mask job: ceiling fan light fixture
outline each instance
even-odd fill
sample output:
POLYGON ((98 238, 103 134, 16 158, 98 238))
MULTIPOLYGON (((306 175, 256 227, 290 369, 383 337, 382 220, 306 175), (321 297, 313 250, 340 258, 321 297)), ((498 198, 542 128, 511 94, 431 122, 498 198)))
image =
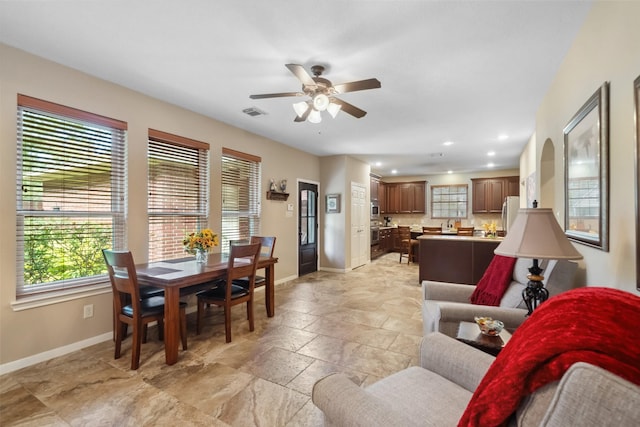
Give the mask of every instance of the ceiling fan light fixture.
POLYGON ((293 104, 293 108, 296 113, 298 117, 302 118, 305 113, 309 107, 308 103, 304 101, 296 103, 293 104))
POLYGON ((327 95, 320 93, 321 94, 316 94, 313 98, 313 108, 318 111, 325 111, 328 107, 330 105, 330 101, 327 95))
POLYGON ((307 120, 312 123, 319 123, 322 121, 321 112, 314 109, 313 109, 308 116, 307 120))
POLYGON ((334 119, 335 119, 337 115, 341 109, 342 105, 331 102, 327 108, 327 110, 334 119))

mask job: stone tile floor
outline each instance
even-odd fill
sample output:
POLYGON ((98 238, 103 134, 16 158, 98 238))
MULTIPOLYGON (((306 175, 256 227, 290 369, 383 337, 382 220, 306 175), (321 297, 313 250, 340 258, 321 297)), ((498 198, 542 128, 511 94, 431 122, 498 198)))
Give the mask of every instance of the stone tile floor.
POLYGON ((408 366, 417 364, 418 344, 422 336, 421 304, 417 264, 398 264, 398 254, 388 254, 348 273, 316 272, 276 286, 276 316, 270 319, 265 315, 263 290, 257 290, 255 306, 256 329, 249 333, 244 306, 234 306, 232 323, 233 341, 226 345, 224 337, 224 321, 221 309, 210 307, 202 334, 195 336, 195 312, 188 316, 188 351, 180 351, 178 364, 167 366, 164 362, 164 350, 154 327, 149 332, 149 341, 142 345, 141 366, 137 371, 130 371, 130 340, 125 340, 121 359, 113 360, 113 341, 108 341, 0 377, 0 424, 4 426, 133 426, 148 425, 157 426, 196 425, 219 426, 322 426, 322 414, 311 402, 311 390, 315 381, 331 372, 344 371, 358 384, 367 385, 408 366))

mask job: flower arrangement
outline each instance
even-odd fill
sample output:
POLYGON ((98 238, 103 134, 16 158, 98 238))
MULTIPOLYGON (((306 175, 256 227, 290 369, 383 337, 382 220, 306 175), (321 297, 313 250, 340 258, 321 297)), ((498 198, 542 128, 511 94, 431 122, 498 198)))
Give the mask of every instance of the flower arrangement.
POLYGON ((483 223, 483 227, 487 236, 490 237, 495 237, 496 235, 497 229, 497 225, 495 221, 493 221, 489 224, 490 223, 483 223))
POLYGON ((215 246, 218 246, 219 242, 218 235, 208 228, 206 228, 198 232, 191 233, 182 241, 186 252, 193 255, 197 253, 198 251, 207 252, 215 246))

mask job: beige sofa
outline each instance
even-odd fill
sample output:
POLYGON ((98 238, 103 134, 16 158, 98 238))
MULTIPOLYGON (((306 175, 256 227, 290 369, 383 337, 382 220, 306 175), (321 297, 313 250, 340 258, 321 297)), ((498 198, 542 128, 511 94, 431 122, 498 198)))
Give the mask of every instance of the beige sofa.
MULTIPOLYGON (((313 403, 323 412, 327 426, 404 426, 431 426, 438 427, 455 426, 462 415, 472 395, 494 358, 478 350, 439 333, 431 333, 423 339, 420 354, 420 367, 415 366, 404 369, 365 388, 358 387, 343 373, 332 374, 315 383, 312 395, 313 403)), ((573 365, 560 380, 546 385, 524 400, 508 425, 563 427, 567 426, 596 427, 608 426, 625 427, 637 426, 640 419, 640 387, 595 366, 580 362, 573 365)))
MULTIPOLYGON (((456 336, 460 321, 473 322, 475 316, 486 316, 501 320, 505 324, 505 328, 511 331, 515 330, 526 318, 527 310, 522 297, 522 290, 526 287, 528 271, 532 264, 532 259, 519 258, 515 264, 512 280, 499 306, 474 305, 468 301, 476 286, 469 285, 430 281, 422 281, 423 302, 422 310, 424 335, 433 332, 440 332, 452 337, 456 336)), ((569 261, 543 260, 540 265, 543 269, 544 283, 551 297, 573 288, 577 267, 576 263, 569 261)))

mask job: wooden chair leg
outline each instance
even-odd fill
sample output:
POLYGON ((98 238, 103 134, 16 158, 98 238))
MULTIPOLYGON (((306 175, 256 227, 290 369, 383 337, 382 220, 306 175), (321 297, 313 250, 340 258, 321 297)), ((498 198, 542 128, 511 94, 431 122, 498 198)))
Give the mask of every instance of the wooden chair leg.
POLYGON ((226 343, 227 343, 231 342, 232 338, 231 337, 231 307, 227 305, 224 306, 225 326, 225 335, 226 343))
POLYGON ((187 348, 187 334, 186 313, 184 307, 183 306, 180 310, 180 332, 182 343, 182 347, 183 351, 188 349, 187 348))
POLYGON ((132 345, 132 353, 131 370, 137 370, 139 366, 140 356, 140 350, 141 346, 143 329, 145 329, 147 325, 142 326, 141 322, 134 322, 133 328, 132 345))
POLYGON ((247 306, 249 325, 249 329, 250 331, 254 331, 254 324, 253 305, 253 300, 251 299, 247 301, 247 306))
MULTIPOLYGON (((123 334, 123 329, 122 325, 116 324, 115 331, 114 329, 115 337, 115 348, 114 359, 119 359, 121 355, 121 346, 123 334)), ((116 323, 119 323, 119 320, 116 319, 116 323)))
POLYGON ((197 304, 197 313, 196 330, 196 334, 199 335, 201 331, 201 327, 203 315, 204 307, 205 303, 202 300, 198 299, 197 304))

